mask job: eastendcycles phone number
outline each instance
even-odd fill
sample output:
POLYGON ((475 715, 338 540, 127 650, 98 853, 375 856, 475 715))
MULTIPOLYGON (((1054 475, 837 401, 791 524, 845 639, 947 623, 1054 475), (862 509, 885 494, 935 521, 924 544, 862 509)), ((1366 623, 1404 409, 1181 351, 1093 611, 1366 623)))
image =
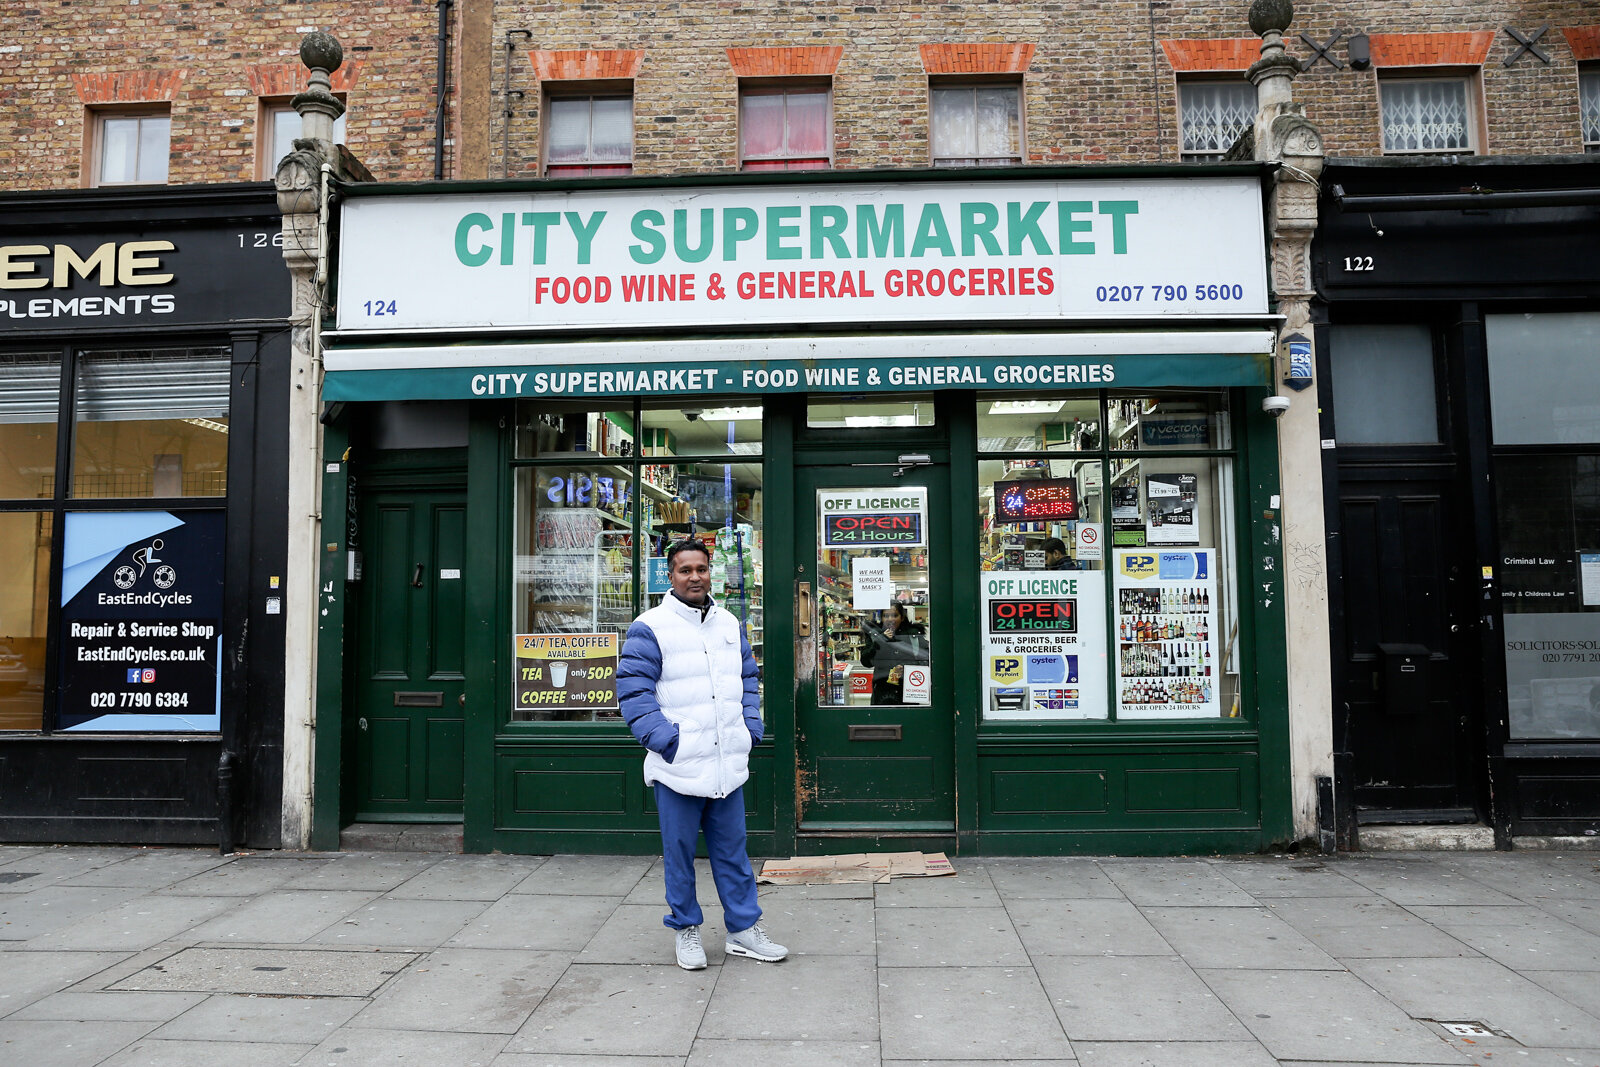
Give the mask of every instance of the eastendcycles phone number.
POLYGON ((1242 301, 1246 295, 1243 285, 1224 283, 1207 283, 1190 286, 1160 283, 1149 285, 1120 285, 1100 286, 1095 289, 1096 301, 1103 303, 1168 303, 1196 301, 1203 302, 1242 301))

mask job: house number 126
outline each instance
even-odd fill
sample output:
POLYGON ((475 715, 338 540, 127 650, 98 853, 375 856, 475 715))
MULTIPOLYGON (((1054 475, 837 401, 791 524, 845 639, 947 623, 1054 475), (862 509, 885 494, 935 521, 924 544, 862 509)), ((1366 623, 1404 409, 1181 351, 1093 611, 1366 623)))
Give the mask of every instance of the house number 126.
POLYGON ((1355 256, 1353 257, 1344 257, 1344 270, 1348 272, 1359 272, 1372 271, 1374 267, 1374 258, 1370 256, 1355 256))

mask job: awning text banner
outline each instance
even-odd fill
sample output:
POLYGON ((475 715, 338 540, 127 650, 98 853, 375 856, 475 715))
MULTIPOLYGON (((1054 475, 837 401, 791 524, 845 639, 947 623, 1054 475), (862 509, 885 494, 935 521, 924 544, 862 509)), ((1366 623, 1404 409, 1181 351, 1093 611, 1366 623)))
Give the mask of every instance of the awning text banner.
POLYGON ((734 186, 352 197, 344 202, 338 253, 338 330, 343 334, 418 331, 512 331, 778 324, 1230 318, 1268 311, 1261 191, 1254 177, 1209 179, 1035 180, 734 186))

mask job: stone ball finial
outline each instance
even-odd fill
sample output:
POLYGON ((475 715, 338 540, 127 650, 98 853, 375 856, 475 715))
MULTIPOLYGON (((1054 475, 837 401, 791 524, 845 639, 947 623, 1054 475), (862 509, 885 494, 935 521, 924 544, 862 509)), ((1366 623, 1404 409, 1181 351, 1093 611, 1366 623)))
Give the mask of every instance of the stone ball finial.
POLYGON ((1287 29, 1292 21, 1294 15, 1292 0, 1253 0, 1249 9, 1249 24, 1253 32, 1260 36, 1264 35, 1270 30, 1276 30, 1281 33, 1287 29))
POLYGON ((303 64, 309 69, 323 69, 331 74, 341 66, 343 57, 343 49, 338 40, 331 34, 318 29, 306 35, 300 44, 299 53, 303 64))

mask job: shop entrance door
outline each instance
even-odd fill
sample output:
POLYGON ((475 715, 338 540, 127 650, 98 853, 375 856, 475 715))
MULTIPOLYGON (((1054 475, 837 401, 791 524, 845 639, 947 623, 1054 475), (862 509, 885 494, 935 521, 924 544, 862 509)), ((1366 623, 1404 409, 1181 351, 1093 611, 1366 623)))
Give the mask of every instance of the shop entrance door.
POLYGON ((360 528, 364 556, 359 591, 361 618, 353 693, 353 817, 354 821, 459 821, 463 811, 464 589, 465 493, 450 489, 369 491, 362 502, 360 528))
POLYGON ((1481 702, 1478 677, 1467 641, 1473 637, 1466 554, 1472 550, 1453 464, 1390 466, 1346 464, 1340 470, 1340 523, 1342 547, 1344 627, 1343 684, 1357 818, 1362 823, 1467 822, 1477 818, 1472 760, 1480 730, 1475 710, 1481 702))
POLYGON ((797 581, 797 807, 800 833, 939 834, 953 832, 955 816, 952 650, 949 596, 950 555, 948 466, 929 465, 906 468, 887 463, 798 468, 796 509, 797 581))

